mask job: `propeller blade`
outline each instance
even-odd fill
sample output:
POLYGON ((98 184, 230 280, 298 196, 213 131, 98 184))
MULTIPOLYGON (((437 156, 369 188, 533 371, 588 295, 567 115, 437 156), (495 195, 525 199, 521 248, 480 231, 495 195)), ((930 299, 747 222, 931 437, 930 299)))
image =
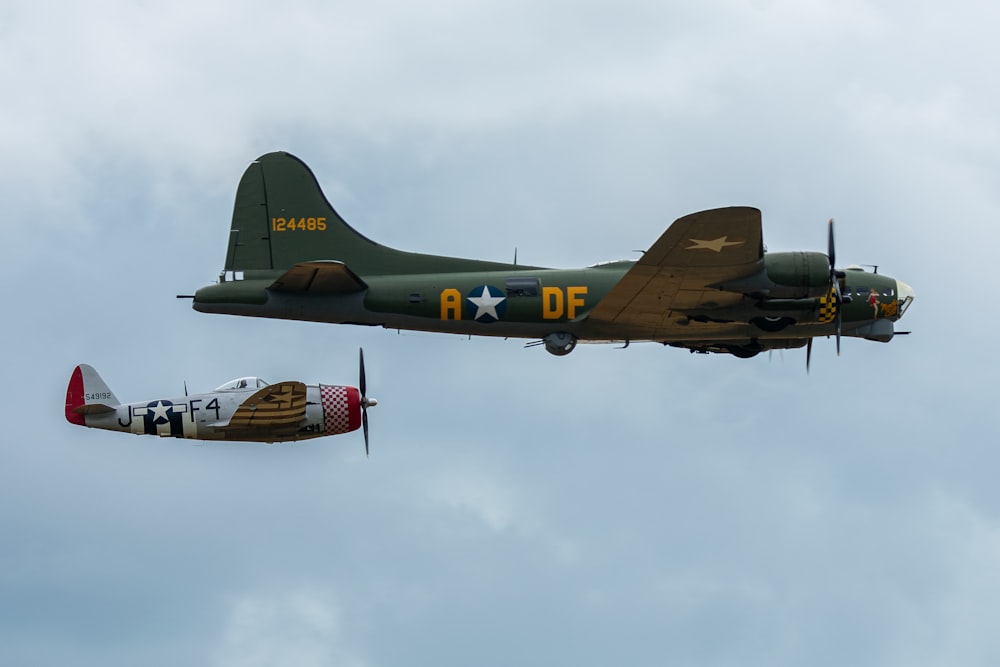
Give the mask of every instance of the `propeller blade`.
POLYGON ((362 397, 366 396, 366 378, 364 361, 363 348, 359 348, 360 370, 359 389, 362 397))
POLYGON ((362 421, 365 445, 366 454, 366 458, 369 458, 369 430, 367 410, 367 406, 363 406, 362 413, 362 421))
POLYGON ((836 347, 838 358, 840 355, 842 323, 842 311, 843 299, 839 282, 835 277, 834 282, 834 287, 836 303, 835 316, 836 340, 836 347))
POLYGON ((830 217, 828 227, 828 254, 831 270, 831 275, 833 275, 835 264, 835 252, 834 229, 834 219, 830 217))
POLYGON ((842 307, 845 301, 840 286, 840 279, 844 274, 836 270, 835 265, 836 260, 835 251, 834 218, 830 218, 828 225, 828 256, 830 264, 830 282, 834 292, 835 297, 835 316, 834 314, 836 337, 836 348, 838 357, 840 356, 842 325, 842 307))
POLYGON ((811 357, 813 338, 810 337, 807 341, 806 352, 806 366, 807 374, 809 373, 811 357))
POLYGON ((359 389, 361 396, 362 422, 365 444, 366 458, 369 458, 369 430, 367 410, 369 404, 366 391, 366 377, 364 361, 363 348, 359 348, 359 389))

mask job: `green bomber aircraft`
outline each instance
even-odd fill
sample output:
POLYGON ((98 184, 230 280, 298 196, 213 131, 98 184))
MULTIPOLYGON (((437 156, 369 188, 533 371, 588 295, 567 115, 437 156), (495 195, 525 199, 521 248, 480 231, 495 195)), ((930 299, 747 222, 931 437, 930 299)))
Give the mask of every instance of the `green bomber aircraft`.
POLYGON ((225 265, 217 283, 197 290, 192 306, 200 312, 349 324, 469 335, 526 338, 555 355, 569 354, 579 342, 619 342, 653 341, 702 353, 717 352, 749 358, 765 350, 807 347, 807 363, 813 337, 836 336, 838 354, 842 335, 887 342, 896 334, 894 326, 914 300, 914 291, 902 281, 854 266, 836 270, 832 219, 828 231, 828 252, 764 252, 760 210, 749 207, 728 207, 692 213, 676 220, 638 260, 609 262, 570 270, 404 252, 370 241, 347 224, 328 202, 311 170, 300 159, 280 151, 261 156, 245 171, 237 191, 225 265))

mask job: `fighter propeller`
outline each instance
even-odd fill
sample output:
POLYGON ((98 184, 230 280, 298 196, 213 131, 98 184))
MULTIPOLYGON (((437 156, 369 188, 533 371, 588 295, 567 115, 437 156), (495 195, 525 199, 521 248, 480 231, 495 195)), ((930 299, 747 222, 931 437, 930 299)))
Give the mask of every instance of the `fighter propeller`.
POLYGON ((361 395, 362 423, 365 444, 366 458, 369 456, 369 427, 367 409, 378 404, 377 399, 367 397, 366 388, 366 378, 363 349, 359 349, 360 367, 359 390, 361 395))

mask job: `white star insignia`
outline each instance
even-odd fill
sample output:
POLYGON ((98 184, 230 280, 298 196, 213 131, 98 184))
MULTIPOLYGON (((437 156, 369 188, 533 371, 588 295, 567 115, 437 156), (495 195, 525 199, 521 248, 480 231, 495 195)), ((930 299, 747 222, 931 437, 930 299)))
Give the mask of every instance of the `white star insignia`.
POLYGON ((164 405, 162 401, 158 401, 156 405, 150 407, 153 414, 153 420, 156 421, 162 419, 165 421, 169 421, 168 412, 172 406, 168 405, 164 405))
POLYGON ((688 239, 695 244, 685 249, 688 250, 704 249, 720 253, 724 247, 740 245, 745 241, 728 241, 728 236, 724 236, 713 240, 708 240, 688 239))
POLYGON ((495 307, 503 302, 506 297, 500 296, 491 296, 487 286, 483 286, 482 293, 479 297, 470 297, 467 299, 478 308, 474 317, 476 320, 485 315, 489 315, 496 320, 500 319, 495 307))

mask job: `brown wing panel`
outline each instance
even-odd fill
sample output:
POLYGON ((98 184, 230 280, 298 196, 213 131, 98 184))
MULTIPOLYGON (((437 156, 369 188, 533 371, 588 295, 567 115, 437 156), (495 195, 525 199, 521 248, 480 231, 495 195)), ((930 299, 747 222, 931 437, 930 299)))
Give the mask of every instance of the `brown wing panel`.
POLYGON ((638 263, 656 266, 689 267, 727 267, 743 264, 752 264, 763 257, 761 222, 761 211, 751 207, 729 207, 693 213, 678 219, 671 225, 640 259, 638 263))
POLYGON ((228 428, 256 427, 265 428, 294 425, 303 419, 306 407, 306 387, 304 383, 291 381, 270 385, 253 394, 240 405, 229 421, 228 428))
POLYGON ((589 314, 589 320, 658 329, 671 327, 670 321, 680 312, 726 306, 739 302, 743 295, 714 289, 711 285, 755 274, 763 267, 763 252, 760 210, 748 207, 731 207, 694 213, 676 220, 589 314))

